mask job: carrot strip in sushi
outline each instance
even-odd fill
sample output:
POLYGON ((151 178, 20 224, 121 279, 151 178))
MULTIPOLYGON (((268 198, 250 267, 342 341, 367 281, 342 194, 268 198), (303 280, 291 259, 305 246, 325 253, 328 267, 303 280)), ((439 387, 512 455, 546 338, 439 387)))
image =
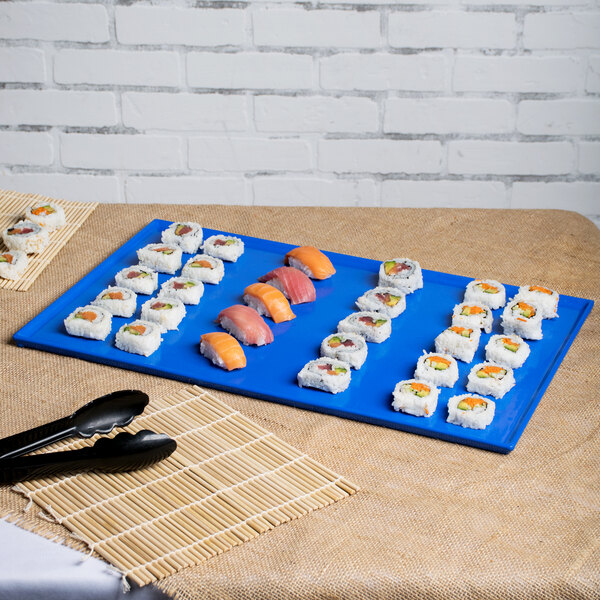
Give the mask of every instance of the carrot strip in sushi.
POLYGON ((322 280, 331 277, 336 271, 328 257, 315 247, 309 246, 302 246, 293 249, 286 254, 284 263, 302 270, 309 278, 322 280))
POLYGON ((227 333, 221 332, 212 332, 201 335, 201 339, 200 350, 202 354, 212 361, 216 365, 221 367, 229 371, 246 367, 246 358, 242 348, 237 340, 227 333))
POLYGON ((225 329, 245 345, 255 345, 259 346, 271 343, 274 339, 272 331, 257 311, 248 306, 238 304, 229 307, 221 311, 217 318, 217 322, 225 329))
POLYGON ((244 301, 253 308, 260 314, 270 316, 276 324, 294 319, 296 315, 293 313, 287 300, 281 291, 270 285, 265 283, 256 283, 248 286, 244 291, 244 301))
POLYGON ((316 298, 316 293, 314 285, 308 276, 301 271, 293 267, 279 267, 259 278, 259 282, 267 282, 283 292, 283 293, 290 301, 292 305, 314 301, 316 298))

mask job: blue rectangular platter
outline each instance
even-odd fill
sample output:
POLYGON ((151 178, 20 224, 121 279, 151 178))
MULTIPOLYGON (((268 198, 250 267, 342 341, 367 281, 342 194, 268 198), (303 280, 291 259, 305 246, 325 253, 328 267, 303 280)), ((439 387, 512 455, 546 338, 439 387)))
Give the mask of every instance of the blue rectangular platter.
MULTIPOLYGON (((416 417, 394 411, 391 406, 393 388, 398 381, 412 377, 417 360, 424 350, 433 351, 435 337, 448 326, 454 304, 461 303, 468 278, 424 269, 424 287, 407 297, 407 310, 392 321, 392 335, 385 343, 368 345, 368 359, 361 370, 353 371, 350 388, 336 395, 297 386, 296 376, 305 363, 317 357, 322 339, 335 331, 338 321, 357 309, 353 302, 366 290, 377 285, 379 261, 327 252, 337 271, 331 279, 315 282, 317 300, 312 303, 292 306, 296 319, 278 325, 267 319, 276 339, 272 344, 258 348, 243 346, 248 361, 245 369, 227 372, 213 365, 199 353, 199 340, 202 333, 221 330, 214 322, 220 310, 242 301, 243 290, 260 276, 283 264, 283 257, 292 245, 235 234, 245 242, 245 252, 236 263, 225 263, 225 277, 218 286, 207 284, 199 305, 186 307, 187 313, 178 330, 167 332, 159 349, 148 358, 128 353, 114 347, 115 333, 121 325, 133 319, 114 317, 111 334, 104 342, 68 336, 62 320, 76 308, 92 301, 101 290, 114 283, 114 275, 121 269, 137 263, 136 250, 149 243, 159 242, 161 232, 172 223, 155 219, 15 334, 13 339, 19 345, 156 375, 342 417, 502 453, 509 453, 515 446, 556 371, 593 305, 591 300, 561 295, 559 306, 560 318, 543 321, 543 340, 530 342, 531 354, 522 368, 515 370, 516 386, 497 402, 493 423, 484 430, 473 430, 447 423, 447 400, 452 395, 465 393, 467 375, 472 365, 484 360, 484 348, 491 334, 483 334, 473 364, 458 363, 460 376, 453 389, 441 388, 437 410, 431 418, 416 417)), ((500 333, 500 309, 494 312, 494 333, 500 333)), ((518 288, 506 284, 507 297, 512 297, 518 288)), ((205 237, 226 232, 204 229, 205 237)), ((138 316, 141 305, 149 296, 138 296, 138 316)), ((171 276, 159 274, 159 285, 171 276)), ((190 256, 183 254, 184 263, 190 256)))

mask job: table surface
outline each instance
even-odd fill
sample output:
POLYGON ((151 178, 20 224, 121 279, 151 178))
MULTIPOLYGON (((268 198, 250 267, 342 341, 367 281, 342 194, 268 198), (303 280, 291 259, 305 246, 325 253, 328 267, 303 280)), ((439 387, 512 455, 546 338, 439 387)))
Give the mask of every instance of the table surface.
MULTIPOLYGON (((161 590, 182 598, 392 598, 513 598, 596 598, 600 587, 600 432, 598 348, 599 319, 596 305, 561 365, 518 444, 510 455, 500 455, 428 438, 220 392, 219 397, 271 431, 362 487, 354 497, 288 524, 198 566, 180 572, 158 584, 161 590)), ((418 259, 424 268, 472 277, 488 277, 514 284, 539 283, 573 296, 600 299, 600 231, 584 217, 564 211, 243 207, 150 205, 101 205, 27 293, 0 290, 1 437, 66 415, 93 398, 119 388, 140 388, 155 398, 179 389, 182 383, 14 346, 10 336, 152 219, 193 220, 213 228, 381 260, 394 255, 418 259)), ((23 526, 48 537, 65 536, 64 530, 37 517, 37 509, 20 516, 26 501, 5 487, 0 487, 0 515, 19 514, 23 526)))

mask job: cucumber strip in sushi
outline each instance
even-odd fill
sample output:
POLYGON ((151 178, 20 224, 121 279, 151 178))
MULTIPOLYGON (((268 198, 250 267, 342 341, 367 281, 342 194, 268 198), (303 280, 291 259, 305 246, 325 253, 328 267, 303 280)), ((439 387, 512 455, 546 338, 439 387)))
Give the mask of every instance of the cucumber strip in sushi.
POLYGON ((161 327, 158 323, 142 320, 136 320, 131 323, 123 325, 118 331, 115 338, 115 346, 124 351, 145 356, 149 356, 158 349, 162 341, 161 334, 161 327))
POLYGON ((64 321, 65 329, 69 335, 98 340, 105 340, 111 330, 112 318, 111 314, 106 310, 97 306, 87 305, 85 306, 76 308, 64 321))
POLYGON ((342 392, 348 388, 351 378, 351 368, 349 364, 343 361, 331 358, 320 358, 311 361, 306 364, 298 374, 297 378, 299 387, 309 387, 329 392, 335 394, 342 392))
POLYGON ((448 413, 447 422, 467 428, 476 429, 485 429, 493 421, 495 410, 495 403, 491 400, 470 394, 452 396, 448 401, 448 413))
POLYGON ((236 262, 243 253, 244 251, 244 243, 239 237, 218 234, 210 237, 206 239, 202 247, 205 254, 231 262, 236 262))
POLYGON ((91 304, 105 309, 114 316, 131 317, 134 313, 136 309, 136 302, 137 296, 132 290, 122 287, 110 286, 101 292, 91 304))
POLYGON ((392 405, 394 410, 417 416, 431 417, 436 409, 440 389, 427 382, 420 381, 416 379, 399 381, 396 385, 393 394, 394 399, 392 405))
POLYGON ((423 281, 422 272, 419 262, 406 258, 392 258, 381 263, 379 271, 379 286, 390 287, 400 290, 405 294, 409 294, 423 287, 423 281))
POLYGON ((556 291, 537 285, 532 285, 528 286, 521 286, 518 291, 517 295, 512 299, 534 304, 539 308, 543 319, 548 319, 557 318, 558 314, 557 310, 559 299, 559 295, 556 291))
POLYGON ((450 354, 436 353, 424 353, 419 359, 414 373, 414 377, 419 380, 429 382, 436 386, 453 387, 459 376, 458 368, 456 360, 450 354))
POLYGON ((405 295, 399 290, 394 288, 378 286, 366 292, 356 300, 356 306, 362 311, 377 311, 391 318, 399 316, 406 308, 406 302, 405 295))
POLYGON ((502 326, 505 334, 515 334, 524 339, 538 340, 543 338, 542 327, 542 314, 539 308, 536 304, 526 302, 513 299, 508 303, 503 312, 502 317, 502 326))
POLYGON ((472 303, 478 305, 484 305, 493 310, 503 307, 506 302, 506 294, 504 286, 497 281, 489 279, 484 280, 475 280, 470 282, 466 287, 464 298, 464 303, 472 303))
POLYGON ((515 381, 513 371, 510 367, 505 367, 490 362, 478 363, 473 367, 468 376, 467 390, 473 392, 491 396, 500 399, 515 385, 515 381))
POLYGON ((18 250, 30 254, 40 253, 46 248, 49 243, 48 231, 38 224, 31 221, 19 221, 16 225, 9 227, 2 232, 2 239, 9 250, 18 250))
POLYGON ((182 251, 180 247, 175 244, 150 244, 136 251, 138 259, 141 265, 150 267, 161 273, 174 274, 181 268, 182 258, 182 251))
POLYGON ((0 254, 0 277, 5 279, 16 280, 24 273, 28 265, 28 258, 26 253, 18 250, 7 252, 0 254))
POLYGON ((348 363, 354 369, 359 370, 364 363, 367 357, 367 344, 363 337, 358 334, 352 333, 335 333, 325 338, 321 344, 320 351, 322 357, 334 358, 348 363))
POLYGON ((362 311, 353 313, 339 322, 336 330, 341 333, 356 333, 360 335, 369 342, 380 343, 389 338, 391 334, 391 319, 383 314, 372 311, 362 311))
POLYGON ((182 270, 181 276, 206 283, 214 284, 218 284, 224 276, 224 265, 222 259, 203 254, 198 254, 187 261, 182 270))
POLYGON ((141 319, 157 323, 161 325, 166 330, 175 330, 186 315, 186 310, 182 301, 175 297, 162 296, 162 297, 148 300, 142 305, 141 312, 141 319))
POLYGON ((469 328, 478 328, 483 329, 487 333, 491 332, 493 324, 493 316, 490 307, 467 303, 462 303, 455 306, 453 310, 452 321, 452 325, 461 326, 469 328))
POLYGON ((127 267, 118 272, 115 276, 115 281, 117 286, 126 288, 131 290, 137 294, 150 295, 158 288, 158 275, 153 268, 137 265, 135 266, 127 267))
POLYGON ((435 346, 436 352, 448 354, 461 361, 469 363, 473 360, 475 352, 478 348, 481 334, 479 328, 470 328, 459 326, 451 326, 438 335, 435 339, 435 346))
POLYGON ((161 241, 166 244, 175 244, 179 246, 184 253, 191 254, 195 254, 202 243, 203 239, 203 232, 202 228, 198 223, 192 222, 176 222, 171 225, 161 233, 161 241))
POLYGON ((158 297, 174 297, 180 299, 184 304, 191 305, 198 305, 204 292, 204 286, 202 282, 185 277, 172 277, 162 284, 158 297))
POLYGON ((515 369, 522 366, 530 353, 530 347, 522 338, 514 334, 510 335, 496 335, 492 336, 485 347, 486 353, 486 360, 495 363, 515 369))
POLYGON ((66 224, 65 214, 64 209, 53 202, 41 200, 35 203, 27 208, 25 212, 25 219, 36 223, 43 227, 49 232, 53 232, 66 224))

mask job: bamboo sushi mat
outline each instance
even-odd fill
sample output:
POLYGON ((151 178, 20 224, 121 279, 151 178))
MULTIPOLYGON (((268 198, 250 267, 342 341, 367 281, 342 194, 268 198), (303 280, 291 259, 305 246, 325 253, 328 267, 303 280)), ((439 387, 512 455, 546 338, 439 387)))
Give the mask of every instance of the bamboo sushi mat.
MULTIPOLYGON (((32 254, 28 256, 29 260, 28 267, 18 280, 0 279, 0 289, 7 289, 19 291, 27 291, 46 267, 86 220, 97 206, 97 202, 90 203, 69 201, 50 198, 37 194, 30 194, 4 190, 0 190, 0 232, 24 217, 25 209, 34 202, 40 200, 51 201, 62 207, 65 211, 66 225, 60 229, 49 234, 50 242, 46 249, 41 253, 36 255, 32 254)), ((0 239, 0 253, 8 251, 0 239)))
MULTIPOLYGON (((19 484, 15 489, 27 496, 129 578, 140 585, 151 583, 237 546, 279 525, 354 494, 358 488, 261 427, 199 387, 193 386, 148 405, 146 411, 124 430, 134 432, 145 429, 168 434, 178 442, 177 450, 167 459, 143 470, 114 474, 89 473, 60 478, 56 477, 19 484)), ((80 448, 92 444, 98 436, 88 439, 54 444, 47 450, 80 448)))

